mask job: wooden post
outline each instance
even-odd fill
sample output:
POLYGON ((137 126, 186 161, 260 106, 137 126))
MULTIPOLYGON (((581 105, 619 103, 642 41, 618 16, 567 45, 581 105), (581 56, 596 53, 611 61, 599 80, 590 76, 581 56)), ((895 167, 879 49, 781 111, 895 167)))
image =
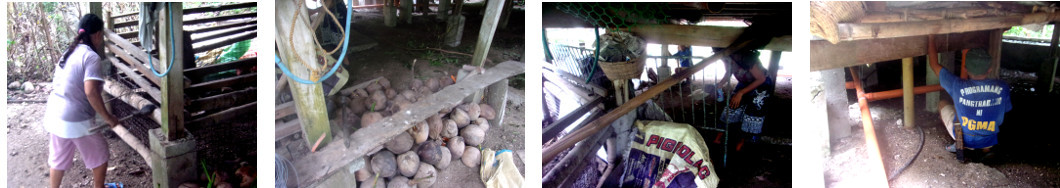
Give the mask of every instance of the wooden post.
MULTIPOLYGON (((483 67, 497 27, 497 23, 500 17, 500 12, 504 3, 504 0, 492 0, 494 1, 489 1, 486 7, 486 12, 481 25, 479 33, 479 37, 473 56, 472 65, 479 67, 483 67)), ((473 94, 472 103, 476 104, 480 102, 483 92, 479 91, 473 94)))
POLYGON ((162 80, 161 90, 163 98, 161 102, 163 118, 161 127, 167 136, 167 140, 177 140, 185 136, 184 123, 184 102, 183 57, 182 38, 183 14, 182 3, 175 3, 171 5, 171 9, 167 8, 160 17, 159 41, 161 66, 157 66, 159 73, 169 68, 169 73, 162 80), (170 58, 172 58, 172 67, 166 67, 169 63, 170 58), (172 18, 172 22, 168 21, 172 18), (178 48, 171 48, 174 46, 178 48))
POLYGON ((1050 93, 1053 89, 1054 79, 1056 75, 1056 70, 1058 58, 1058 39, 1060 39, 1060 30, 1055 27, 1058 24, 1054 24, 1054 29, 1053 34, 1051 38, 1049 50, 1050 50, 1050 56, 1046 60, 1046 62, 1042 62, 1041 67, 1037 75, 1039 75, 1037 81, 1036 87, 1039 93, 1044 94, 1050 93))
MULTIPOLYGON (((937 113, 938 112, 938 108, 937 104, 940 98, 940 92, 930 92, 925 95, 925 111, 937 113)), ((930 67, 930 65, 926 65, 929 66, 925 68, 925 85, 935 85, 939 84, 938 76, 936 75, 930 67)), ((937 62, 941 62, 941 59, 933 59, 937 62)), ((925 63, 932 63, 931 59, 925 63)), ((935 57, 941 57, 936 53, 935 57)), ((929 55, 928 58, 932 58, 929 55)))
POLYGON ((90 2, 89 6, 90 10, 90 13, 94 14, 98 16, 102 16, 103 15, 102 6, 102 2, 90 2))
POLYGON ((436 19, 440 20, 445 21, 449 14, 449 12, 451 4, 451 0, 439 0, 439 2, 436 15, 436 19))
MULTIPOLYGON (((915 109, 913 89, 914 88, 913 77, 913 62, 911 57, 907 57, 902 59, 902 79, 904 107, 904 128, 914 128, 914 115, 915 109)), ((858 80, 855 80, 855 84, 859 82, 858 80)))
MULTIPOLYGON (((309 47, 315 46, 312 31, 309 27, 307 11, 301 11, 299 15, 294 15, 297 9, 305 7, 300 5, 292 6, 294 2, 290 0, 278 2, 276 14, 277 25, 291 25, 291 17, 297 16, 298 21, 295 25, 293 32, 287 27, 277 27, 276 42, 279 54, 286 65, 293 75, 287 75, 288 79, 293 76, 308 79, 314 79, 324 74, 313 70, 320 70, 321 66, 313 59, 316 55, 314 49, 309 47), (291 32, 295 33, 293 38, 287 38, 291 32), (292 42, 295 48, 291 49, 292 42)), ((325 146, 332 138, 331 134, 323 134, 330 132, 330 124, 327 116, 326 105, 321 84, 304 84, 288 80, 290 89, 295 101, 299 122, 302 127, 302 133, 308 145, 313 145, 321 136, 325 136, 321 146, 325 146)))

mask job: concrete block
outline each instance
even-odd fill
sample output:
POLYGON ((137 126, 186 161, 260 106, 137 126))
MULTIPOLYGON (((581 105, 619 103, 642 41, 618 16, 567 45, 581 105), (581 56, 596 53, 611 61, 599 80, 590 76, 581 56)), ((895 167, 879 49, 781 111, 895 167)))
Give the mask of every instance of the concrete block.
POLYGON ((189 181, 197 180, 199 176, 198 172, 202 170, 196 158, 196 139, 190 132, 186 132, 186 136, 181 139, 171 141, 167 141, 166 135, 161 128, 148 130, 149 138, 149 145, 152 152, 152 173, 153 187, 176 187, 180 184, 189 181))
POLYGON ((506 108, 508 96, 507 95, 509 86, 508 85, 509 79, 503 79, 491 85, 487 89, 486 104, 490 105, 496 112, 496 118, 493 120, 489 120, 490 126, 498 126, 502 123, 506 113, 506 108))
POLYGON ((397 21, 397 7, 386 5, 388 6, 384 6, 383 12, 384 16, 384 22, 385 26, 390 27, 396 27, 397 21))
POLYGON ((463 15, 456 15, 454 16, 450 16, 447 21, 447 31, 445 34, 445 38, 444 43, 450 47, 454 47, 459 46, 462 38, 462 34, 464 27, 466 19, 463 15))

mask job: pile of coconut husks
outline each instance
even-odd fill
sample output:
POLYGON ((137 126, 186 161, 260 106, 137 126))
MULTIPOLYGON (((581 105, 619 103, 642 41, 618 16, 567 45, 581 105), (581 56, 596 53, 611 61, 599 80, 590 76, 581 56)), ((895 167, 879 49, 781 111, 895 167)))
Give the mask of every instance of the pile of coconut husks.
MULTIPOLYGON (((496 112, 490 105, 465 103, 446 108, 425 120, 417 123, 404 134, 400 134, 384 144, 384 148, 370 155, 367 166, 357 171, 355 175, 360 187, 430 187, 437 178, 437 172, 447 168, 455 160, 471 168, 478 167, 481 155, 478 148, 485 140, 485 134, 490 127, 488 120, 496 119, 496 112)), ((454 80, 447 76, 439 78, 431 78, 426 80, 412 79, 407 89, 395 90, 388 79, 383 78, 371 83, 367 87, 355 90, 348 94, 348 102, 342 109, 346 115, 342 121, 354 123, 356 127, 371 125, 396 112, 413 107, 412 104, 427 97, 445 87, 453 84, 454 80)))

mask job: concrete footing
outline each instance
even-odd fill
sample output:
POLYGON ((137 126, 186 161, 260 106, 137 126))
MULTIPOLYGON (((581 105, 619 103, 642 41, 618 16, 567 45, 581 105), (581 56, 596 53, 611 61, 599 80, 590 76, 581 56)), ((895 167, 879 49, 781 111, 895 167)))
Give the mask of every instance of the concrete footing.
POLYGON ((485 103, 493 107, 496 113, 496 118, 492 120, 488 120, 491 126, 496 126, 501 125, 505 116, 506 112, 506 108, 508 96, 507 97, 509 86, 508 87, 509 79, 503 79, 489 86, 487 90, 488 94, 487 94, 485 103))
POLYGON ((196 140, 190 132, 186 132, 186 137, 177 140, 167 141, 166 135, 161 128, 148 130, 149 138, 149 144, 153 157, 151 162, 152 166, 152 175, 153 185, 150 187, 159 187, 163 188, 170 187, 177 187, 182 183, 197 180, 199 176, 198 172, 202 170, 197 161, 196 140))
POLYGON ((465 24, 466 18, 461 15, 450 16, 447 20, 447 31, 445 34, 445 39, 444 43, 450 47, 454 47, 459 46, 462 38, 463 29, 465 24))

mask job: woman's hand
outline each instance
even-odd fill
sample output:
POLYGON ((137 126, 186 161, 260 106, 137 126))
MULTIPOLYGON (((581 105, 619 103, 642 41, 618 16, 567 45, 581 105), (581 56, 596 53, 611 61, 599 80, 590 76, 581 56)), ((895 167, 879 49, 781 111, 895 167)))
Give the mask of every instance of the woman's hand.
POLYGON ((743 93, 738 93, 734 95, 733 95, 731 100, 730 103, 729 107, 733 109, 737 108, 739 105, 743 95, 745 94, 743 93))
POLYGON ((111 116, 106 116, 108 117, 104 117, 104 121, 112 128, 117 126, 120 122, 115 117, 111 116))

